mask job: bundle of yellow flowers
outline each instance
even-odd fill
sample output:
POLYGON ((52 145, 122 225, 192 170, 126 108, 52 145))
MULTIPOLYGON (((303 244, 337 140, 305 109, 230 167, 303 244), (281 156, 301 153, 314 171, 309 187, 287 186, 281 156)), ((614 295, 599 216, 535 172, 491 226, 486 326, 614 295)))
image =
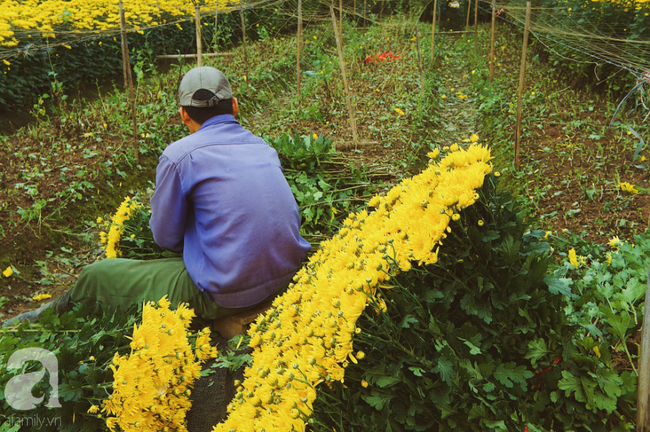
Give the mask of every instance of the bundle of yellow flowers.
POLYGON ((117 246, 124 231, 124 222, 127 221, 136 209, 143 205, 129 197, 125 197, 124 201, 120 205, 116 212, 111 218, 111 222, 105 221, 104 225, 109 228, 108 235, 105 231, 100 232, 100 237, 101 243, 107 245, 103 247, 106 252, 106 258, 115 258, 122 253, 117 246))
MULTIPOLYGON (((87 32, 99 33, 119 29, 120 25, 118 2, 114 0, 0 0, 0 46, 12 47, 20 44, 15 36, 16 31, 27 30, 48 38, 55 38, 59 29, 67 36, 71 28, 76 35, 87 32)), ((143 29, 159 25, 167 20, 163 17, 174 19, 193 16, 194 8, 193 3, 180 0, 160 0, 153 2, 134 0, 123 0, 126 22, 129 28, 143 29)), ((219 12, 228 11, 239 6, 239 2, 235 0, 218 0, 217 5, 219 12)), ((214 13, 215 3, 211 3, 209 10, 214 13)))
MULTIPOLYGON (((387 307, 375 296, 377 288, 390 289, 389 280, 393 275, 410 270, 412 262, 427 264, 437 262, 437 247, 450 231, 449 222, 460 217, 458 213, 478 199, 477 189, 483 185, 485 176, 492 171, 490 151, 485 147, 474 145, 465 150, 453 144, 448 155, 437 163, 432 160, 428 168, 419 175, 404 181, 382 196, 373 196, 368 205, 377 209, 369 213, 364 210, 348 217, 338 235, 322 244, 320 249, 298 273, 286 293, 274 301, 274 308, 258 319, 249 331, 254 349, 252 366, 245 371, 245 381, 238 387, 236 397, 228 406, 229 418, 213 430, 218 431, 273 431, 292 430, 303 431, 311 414, 317 386, 323 382, 344 381, 344 370, 349 361, 356 363, 365 355, 361 352, 353 353, 353 336, 357 331, 356 322, 369 302, 378 310, 387 307)), ((436 150, 428 155, 435 160, 440 153, 436 150)))
POLYGON ((191 387, 200 374, 202 361, 217 356, 216 348, 209 345, 210 332, 208 327, 199 333, 193 351, 188 335, 188 328, 192 318, 196 315, 182 303, 175 311, 169 309, 170 303, 166 296, 159 301, 157 309, 152 302, 144 305, 142 323, 140 327, 136 325, 133 333, 130 355, 121 356, 116 352, 111 367, 114 373, 113 394, 103 402, 102 412, 107 412, 106 424, 114 432, 117 425, 124 432, 159 431, 166 430, 187 431, 184 423, 187 410, 192 406, 188 398, 191 387))

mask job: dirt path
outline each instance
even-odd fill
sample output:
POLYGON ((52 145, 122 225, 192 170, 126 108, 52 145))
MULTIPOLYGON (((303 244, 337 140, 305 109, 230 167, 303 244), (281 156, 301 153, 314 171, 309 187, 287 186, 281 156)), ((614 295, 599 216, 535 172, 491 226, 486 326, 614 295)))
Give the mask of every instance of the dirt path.
POLYGON ((466 53, 460 48, 454 46, 456 38, 445 37, 441 40, 441 49, 447 53, 442 61, 440 69, 443 79, 443 83, 439 90, 439 96, 441 100, 440 113, 444 123, 442 125, 440 145, 447 146, 469 142, 471 135, 477 132, 477 125, 478 113, 475 103, 476 99, 471 90, 470 71, 465 59, 466 53))

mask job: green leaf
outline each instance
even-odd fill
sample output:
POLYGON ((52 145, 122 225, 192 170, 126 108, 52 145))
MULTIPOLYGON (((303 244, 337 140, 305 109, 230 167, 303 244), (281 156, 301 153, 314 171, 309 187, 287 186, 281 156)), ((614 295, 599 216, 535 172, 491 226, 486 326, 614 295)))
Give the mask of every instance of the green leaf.
POLYGON ((528 351, 524 358, 530 359, 535 366, 537 361, 541 358, 553 352, 547 348, 548 347, 545 339, 538 338, 528 343, 528 351))
POLYGON ((611 327, 612 333, 622 340, 626 340, 626 334, 628 329, 634 326, 634 321, 632 316, 628 312, 624 310, 620 311, 620 315, 615 315, 611 310, 607 310, 606 314, 607 318, 607 324, 611 327))
POLYGON ((443 381, 450 385, 455 376, 455 373, 453 369, 453 363, 445 357, 441 356, 438 361, 437 365, 432 369, 432 372, 438 373, 443 381))
POLYGON ((396 396, 394 394, 380 393, 377 391, 373 390, 371 395, 362 395, 362 399, 370 405, 377 410, 382 410, 386 404, 396 396))
POLYGON ((566 296, 571 296, 571 290, 567 282, 568 280, 570 283, 570 280, 563 278, 559 279, 551 277, 552 276, 548 276, 544 278, 543 282, 547 284, 549 288, 549 292, 553 294, 560 294, 566 296))
POLYGON ((58 396, 62 398, 66 401, 74 401, 78 400, 83 396, 83 392, 81 383, 77 381, 73 380, 67 380, 60 384, 58 388, 58 396))
POLYGON ((383 388, 389 387, 398 383, 402 381, 402 379, 394 377, 388 376, 381 376, 375 380, 375 383, 378 387, 383 388))
POLYGON ((476 355, 481 354, 481 352, 480 348, 473 344, 469 341, 465 339, 461 338, 458 339, 461 340, 465 343, 463 344, 467 345, 470 349, 470 355, 476 355))
POLYGON ((483 423, 490 429, 492 429, 506 431, 508 430, 503 420, 483 420, 483 423))
POLYGON ((491 392, 496 389, 496 387, 494 383, 488 382, 483 387, 483 391, 487 393, 491 392))
POLYGON ((483 236, 482 241, 487 243, 493 240, 496 240, 500 238, 500 234, 498 231, 492 230, 487 230, 483 236))
POLYGON ((403 319, 400 325, 401 328, 410 328, 410 324, 418 323, 418 319, 411 315, 412 314, 407 314, 403 319))
POLYGON ((518 366, 513 362, 499 364, 494 373, 494 378, 507 388, 513 388, 514 384, 519 384, 524 391, 527 387, 526 380, 532 377, 533 373, 527 370, 525 366, 522 365, 518 366))

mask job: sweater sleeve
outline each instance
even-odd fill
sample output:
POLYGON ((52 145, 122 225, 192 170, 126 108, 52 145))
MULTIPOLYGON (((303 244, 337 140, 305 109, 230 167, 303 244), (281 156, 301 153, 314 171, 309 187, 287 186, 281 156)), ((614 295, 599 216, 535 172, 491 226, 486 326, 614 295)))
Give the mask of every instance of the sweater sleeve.
POLYGON ((181 180, 176 167, 165 155, 160 157, 156 172, 156 186, 154 194, 151 199, 151 213, 150 226, 155 242, 164 249, 174 252, 182 253, 183 249, 186 220, 188 208, 186 197, 182 190, 181 180))

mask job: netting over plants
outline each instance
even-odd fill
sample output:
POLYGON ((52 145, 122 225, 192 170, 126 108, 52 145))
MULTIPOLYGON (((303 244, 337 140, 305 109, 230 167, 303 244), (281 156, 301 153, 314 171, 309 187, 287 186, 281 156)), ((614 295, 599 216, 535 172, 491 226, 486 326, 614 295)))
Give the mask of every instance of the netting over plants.
MULTIPOLYGON (((644 0, 603 1, 591 0, 556 0, 552 1, 532 1, 532 9, 530 27, 533 34, 551 50, 570 62, 588 61, 594 65, 594 74, 599 75, 599 67, 608 64, 627 70, 640 78, 649 79, 644 74, 650 73, 650 41, 650 3, 644 0)), ((497 2, 497 10, 503 8, 504 13, 500 17, 524 28, 526 1, 518 1, 497 2)), ((486 10, 491 9, 491 2, 484 2, 482 7, 486 10)))

